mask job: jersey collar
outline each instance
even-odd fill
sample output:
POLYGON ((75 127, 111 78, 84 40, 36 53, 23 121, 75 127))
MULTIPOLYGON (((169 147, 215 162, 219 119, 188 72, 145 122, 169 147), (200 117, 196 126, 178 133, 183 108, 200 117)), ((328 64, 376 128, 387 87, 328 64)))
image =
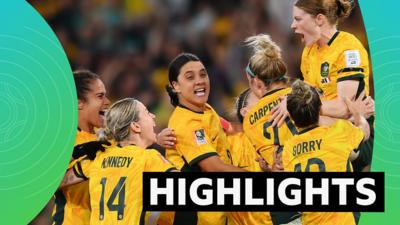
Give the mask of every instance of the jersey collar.
POLYGON ((273 95, 272 94, 281 90, 286 89, 284 88, 281 88, 277 89, 270 91, 263 95, 263 97, 265 97, 269 95, 273 95))
POLYGON ((336 31, 334 35, 332 37, 328 42, 327 45, 330 46, 335 39, 336 39, 340 32, 341 31, 336 31))
POLYGON ((315 126, 311 126, 298 132, 298 134, 302 134, 314 129, 318 127, 318 125, 313 125, 315 126))
POLYGON ((204 114, 204 112, 201 112, 195 111, 181 104, 178 104, 178 106, 185 109, 198 114, 204 114))

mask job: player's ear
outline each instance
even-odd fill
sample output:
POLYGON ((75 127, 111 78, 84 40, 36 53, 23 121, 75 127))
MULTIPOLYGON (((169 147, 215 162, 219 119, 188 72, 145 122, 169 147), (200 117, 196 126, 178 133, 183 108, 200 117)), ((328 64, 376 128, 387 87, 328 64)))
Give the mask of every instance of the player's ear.
POLYGON ((240 113, 244 118, 248 112, 249 111, 247 107, 244 107, 240 109, 240 113))
POLYGON ((315 19, 317 25, 320 27, 326 23, 327 21, 327 20, 326 16, 322 14, 318 14, 315 19))
POLYGON ((253 78, 254 82, 254 85, 255 89, 253 90, 255 95, 258 96, 263 96, 263 93, 265 89, 265 85, 264 82, 256 77, 257 78, 253 78))
POLYGON ((84 103, 86 102, 82 101, 84 100, 78 99, 78 110, 82 110, 84 106, 84 103))
POLYGON ((180 93, 181 89, 180 91, 180 86, 178 82, 176 81, 172 81, 171 85, 172 83, 172 86, 176 92, 176 93, 180 93))
POLYGON ((131 122, 130 127, 131 131, 133 131, 135 133, 141 133, 141 127, 139 123, 137 122, 131 122))

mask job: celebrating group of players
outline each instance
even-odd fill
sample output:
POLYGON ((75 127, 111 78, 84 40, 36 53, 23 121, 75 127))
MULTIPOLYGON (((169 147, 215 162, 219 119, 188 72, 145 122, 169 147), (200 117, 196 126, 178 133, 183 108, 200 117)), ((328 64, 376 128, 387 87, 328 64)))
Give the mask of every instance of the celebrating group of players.
POLYGON ((168 127, 156 135, 154 131, 155 117, 139 100, 132 98, 122 99, 110 105, 104 85, 99 76, 87 70, 74 71, 78 100, 78 129, 73 157, 65 177, 55 196, 55 204, 53 215, 53 224, 73 225, 98 224, 177 224, 220 225, 285 224, 299 217, 302 224, 356 224, 358 218, 355 213, 346 212, 324 213, 307 212, 295 213, 241 212, 146 212, 142 210, 142 172, 192 171, 213 172, 249 171, 254 172, 335 172, 369 171, 372 155, 374 102, 369 96, 369 65, 368 54, 363 46, 352 34, 337 30, 338 20, 348 16, 353 6, 352 0, 299 0, 294 4, 292 30, 301 36, 306 46, 302 53, 301 70, 304 81, 292 79, 287 74, 287 68, 281 56, 281 49, 265 33, 249 37, 244 41, 253 51, 245 70, 249 88, 241 93, 236 104, 237 122, 229 122, 219 116, 207 102, 211 87, 206 67, 197 56, 189 53, 181 53, 170 64, 168 73, 169 83, 166 88, 175 109, 170 117, 168 127), (166 148, 165 158, 158 151, 145 149, 156 142, 166 148))

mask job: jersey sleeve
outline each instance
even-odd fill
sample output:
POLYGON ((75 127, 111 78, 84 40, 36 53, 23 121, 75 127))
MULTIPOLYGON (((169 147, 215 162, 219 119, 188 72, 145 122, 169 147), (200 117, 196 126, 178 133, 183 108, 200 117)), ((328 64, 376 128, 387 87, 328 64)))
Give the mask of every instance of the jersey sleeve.
POLYGON ((72 167, 73 171, 75 175, 76 176, 85 180, 87 180, 90 176, 90 167, 92 166, 93 162, 92 160, 86 159, 85 158, 75 161, 72 167))
POLYGON ((198 121, 191 121, 191 124, 186 127, 186 129, 175 130, 177 138, 177 142, 176 149, 183 157, 188 164, 192 166, 204 159, 211 156, 218 155, 217 151, 213 146, 210 139, 205 130, 198 121))
POLYGON ((336 62, 337 68, 338 69, 337 74, 337 82, 348 80, 363 80, 365 76, 369 69, 369 62, 368 55, 365 49, 360 45, 356 44, 351 47, 353 48, 348 48, 341 53, 340 56, 336 62))
POLYGON ((145 169, 146 172, 168 172, 172 170, 178 170, 166 159, 156 150, 146 150, 147 157, 145 169))
POLYGON ((349 147, 350 146, 352 150, 357 149, 358 147, 361 143, 364 138, 364 133, 361 129, 361 128, 354 126, 350 121, 344 120, 339 120, 338 125, 342 127, 341 128, 343 133, 347 138, 347 142, 349 147))

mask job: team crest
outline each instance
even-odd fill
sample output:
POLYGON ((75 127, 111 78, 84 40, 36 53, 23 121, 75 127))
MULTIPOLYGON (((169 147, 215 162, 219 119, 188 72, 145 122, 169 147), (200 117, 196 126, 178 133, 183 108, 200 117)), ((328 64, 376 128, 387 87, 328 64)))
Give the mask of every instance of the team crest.
POLYGON ((206 141, 204 129, 199 129, 201 130, 196 130, 195 133, 195 138, 198 145, 199 145, 207 144, 207 141, 206 141))
POLYGON ((327 77, 329 74, 329 63, 327 62, 325 62, 321 64, 321 70, 320 72, 322 77, 327 77))

